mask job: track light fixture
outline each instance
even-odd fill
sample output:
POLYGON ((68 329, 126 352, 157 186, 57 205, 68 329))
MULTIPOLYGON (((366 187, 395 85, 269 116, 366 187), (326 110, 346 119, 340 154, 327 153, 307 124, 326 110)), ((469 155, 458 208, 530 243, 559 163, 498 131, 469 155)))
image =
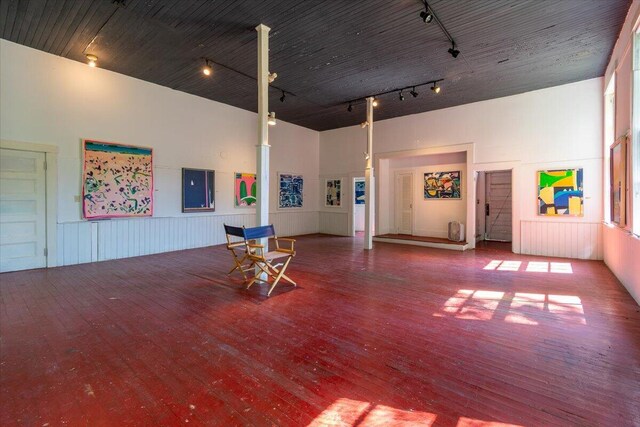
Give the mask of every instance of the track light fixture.
MULTIPOLYGON (((391 90, 370 95, 360 98, 353 99, 346 101, 347 105, 347 111, 352 112, 355 104, 356 105, 364 103, 370 98, 372 98, 372 106, 376 107, 380 105, 380 97, 387 95, 393 94, 398 96, 399 101, 404 101, 406 98, 403 91, 407 91, 413 98, 417 98, 419 94, 417 88, 421 86, 430 86, 430 88, 435 94, 440 93, 441 87, 437 84, 445 79, 440 78, 440 79, 429 80, 429 81, 411 86, 401 87, 397 87, 391 90)), ((362 124, 366 127, 366 122, 362 124)))
POLYGON ((425 24, 430 24, 428 23, 432 22, 434 15, 430 12, 428 4, 425 0, 424 4, 425 6, 425 11, 420 12, 420 17, 425 24))
POLYGON ((418 93, 415 88, 415 85, 410 92, 410 95, 411 93, 412 97, 417 98, 419 94, 418 93))
POLYGON ((202 71, 205 76, 209 76, 211 75, 213 70, 208 59, 205 59, 205 64, 202 70, 202 71))
POLYGON ((400 101, 404 101, 405 98, 403 94, 403 90, 401 89, 399 93, 399 99, 400 101))
POLYGON ((352 112, 353 111, 353 107, 352 102, 349 102, 349 104, 347 110, 348 112, 352 112))
POLYGON ((454 58, 458 58, 457 57, 460 53, 460 51, 456 49, 456 45, 454 41, 452 39, 452 47, 448 49, 448 53, 454 58))
POLYGON ((431 88, 432 91, 437 94, 439 93, 441 89, 439 85, 438 86, 436 82, 433 82, 433 86, 431 88))
POLYGON ((363 129, 367 127, 368 125, 369 127, 369 122, 367 121, 362 122, 360 125, 362 129, 363 127, 363 129))
POLYGON ((377 107, 379 104, 378 100, 375 98, 374 97, 372 104, 373 107, 377 107))
POLYGON ((273 83, 276 79, 278 75, 276 74, 278 73, 273 72, 268 74, 268 80, 269 84, 273 83))
POLYGON ((283 102, 285 101, 285 92, 283 89, 282 94, 281 98, 280 96, 280 101, 283 102))
POLYGON ((91 67, 96 67, 98 58, 95 55, 91 54, 87 54, 85 55, 88 62, 86 63, 91 67))
POLYGON ((270 112, 268 115, 268 119, 267 121, 269 126, 274 126, 277 124, 275 112, 270 112))

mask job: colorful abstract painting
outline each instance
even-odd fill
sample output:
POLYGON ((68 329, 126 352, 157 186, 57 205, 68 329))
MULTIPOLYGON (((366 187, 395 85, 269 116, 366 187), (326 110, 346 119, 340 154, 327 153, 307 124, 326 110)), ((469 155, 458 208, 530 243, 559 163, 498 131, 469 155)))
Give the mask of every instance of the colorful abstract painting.
POLYGON ((183 187, 182 198, 183 201, 182 212, 192 212, 215 211, 215 203, 214 199, 215 189, 215 171, 209 170, 182 168, 183 178, 182 183, 183 187))
POLYGON ((341 207, 341 179, 332 179, 330 180, 326 180, 325 191, 325 206, 330 207, 341 207))
POLYGON ((301 208, 303 205, 303 175, 283 173, 279 175, 279 199, 278 208, 301 208))
POLYGON ((84 161, 83 170, 83 209, 84 217, 90 219, 137 216, 151 216, 153 212, 153 182, 152 149, 86 140, 83 140, 84 161))
POLYGON ((246 173, 235 173, 235 207, 246 207, 255 206, 257 198, 257 189, 256 174, 246 173))
POLYGON ((446 172, 430 172, 424 173, 424 199, 461 199, 461 171, 448 171, 446 172))
POLYGON ((548 216, 568 215, 571 216, 583 216, 583 168, 573 169, 550 170, 538 171, 538 214, 548 216))
POLYGON ((363 180, 357 180, 356 179, 355 184, 354 203, 357 205, 364 205, 365 203, 365 181, 363 180))

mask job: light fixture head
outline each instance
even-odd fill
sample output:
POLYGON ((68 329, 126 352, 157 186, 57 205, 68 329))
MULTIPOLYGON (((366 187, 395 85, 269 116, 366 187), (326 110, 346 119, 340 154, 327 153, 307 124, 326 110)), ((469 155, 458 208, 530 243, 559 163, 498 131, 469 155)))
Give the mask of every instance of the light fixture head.
POLYGON ((362 122, 360 125, 362 129, 363 127, 363 129, 369 125, 369 122, 367 121, 362 122))
POLYGON ((454 42, 452 42, 452 47, 448 49, 448 53, 454 58, 458 58, 457 57, 460 53, 460 51, 456 49, 456 46, 454 42))
POLYGON ((399 99, 400 101, 404 101, 405 97, 404 98, 403 92, 404 91, 400 90, 399 95, 399 99))
POLYGON ((411 95, 415 98, 419 97, 418 96, 418 92, 415 89, 415 88, 414 86, 410 92, 411 95))
POLYGON ((372 105, 373 107, 377 107, 379 104, 378 100, 375 98, 373 98, 372 105))
POLYGON ((268 74, 268 81, 270 84, 274 82, 278 76, 277 73, 273 72, 268 74))
POLYGON ((353 111, 353 107, 352 102, 349 102, 349 104, 347 110, 348 112, 352 112, 353 111))
POLYGON ((269 126, 274 126, 277 124, 275 112, 270 112, 268 115, 268 119, 267 121, 269 126))
POLYGON ((431 88, 432 91, 437 94, 439 93, 441 89, 439 85, 437 85, 437 82, 433 82, 433 86, 431 88))
POLYGON ((98 58, 97 57, 96 55, 91 54, 87 54, 85 55, 88 62, 86 63, 91 67, 96 67, 98 58))
POLYGON ((209 76, 212 74, 213 70, 210 64, 208 59, 205 59, 205 64, 202 70, 202 71, 205 76, 209 76))
POLYGON ((363 152, 365 160, 369 160, 370 156, 367 152, 363 152))
POLYGON ((285 93, 283 89, 282 94, 281 98, 280 96, 280 101, 283 102, 285 101, 285 96, 286 98, 285 93))
POLYGON ((420 16, 422 20, 425 24, 431 23, 433 19, 433 15, 427 9, 426 11, 422 11, 420 14, 420 16))

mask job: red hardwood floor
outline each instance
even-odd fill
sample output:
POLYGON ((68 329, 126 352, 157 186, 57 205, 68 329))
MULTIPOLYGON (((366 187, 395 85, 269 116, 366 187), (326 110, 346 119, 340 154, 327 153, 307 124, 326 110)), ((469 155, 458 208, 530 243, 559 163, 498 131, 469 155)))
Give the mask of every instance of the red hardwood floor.
POLYGON ((0 275, 0 425, 111 425, 413 425, 458 426, 640 425, 640 309, 602 262, 554 259, 516 255, 491 247, 463 253, 376 242, 374 251, 362 251, 361 239, 320 236, 302 236, 297 243, 298 254, 287 272, 299 287, 280 284, 267 299, 265 284, 245 291, 238 276, 226 277, 232 261, 222 246, 83 265, 0 275))

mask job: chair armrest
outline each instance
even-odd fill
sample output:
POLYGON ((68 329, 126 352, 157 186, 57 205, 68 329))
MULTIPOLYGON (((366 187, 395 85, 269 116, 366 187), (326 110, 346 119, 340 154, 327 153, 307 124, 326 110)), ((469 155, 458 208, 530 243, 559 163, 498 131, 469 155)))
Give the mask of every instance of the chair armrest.
POLYGON ((227 248, 234 248, 238 247, 245 246, 245 242, 243 240, 242 242, 238 242, 227 244, 227 248))
POLYGON ((294 253, 294 249, 295 239, 287 238, 275 238, 276 246, 276 250, 281 252, 294 253), (280 240, 291 243, 290 244, 290 249, 288 249, 280 248, 279 242, 280 240))
POLYGON ((297 239, 287 238, 278 238, 278 240, 282 240, 291 242, 295 242, 296 240, 297 239))
POLYGON ((248 244, 247 246, 250 248, 264 248, 264 245, 260 244, 248 244))

